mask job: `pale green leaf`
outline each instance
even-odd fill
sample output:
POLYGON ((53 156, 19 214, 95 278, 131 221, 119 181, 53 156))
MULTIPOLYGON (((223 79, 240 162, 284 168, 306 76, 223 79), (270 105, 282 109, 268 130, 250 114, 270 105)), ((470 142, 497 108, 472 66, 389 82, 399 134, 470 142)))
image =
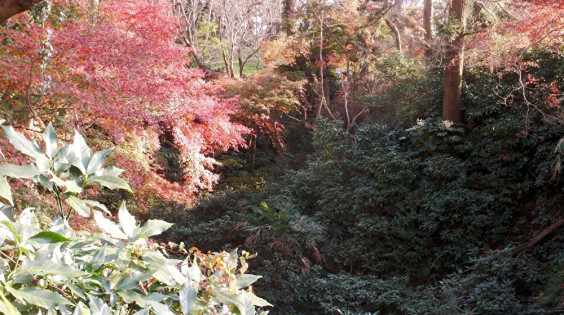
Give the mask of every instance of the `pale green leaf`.
POLYGON ((120 239, 127 239, 127 235, 125 235, 118 225, 115 223, 105 218, 100 212, 96 211, 94 211, 94 218, 100 228, 101 228, 103 232, 115 238, 120 239))
POLYGON ((64 200, 80 215, 84 217, 89 217, 91 212, 90 209, 84 201, 72 195, 65 195, 65 199, 64 200))
POLYGON ((92 315, 112 315, 112 311, 110 307, 106 304, 99 298, 88 294, 89 300, 89 307, 92 315))
POLYGON ((73 179, 65 180, 62 179, 57 176, 51 172, 51 174, 50 172, 51 177, 50 181, 57 185, 59 187, 65 187, 65 193, 73 193, 78 194, 82 192, 81 182, 81 178, 79 177, 73 179))
POLYGON ((126 274, 122 280, 118 283, 115 289, 117 291, 126 290, 130 290, 138 287, 138 283, 150 279, 154 271, 147 271, 143 272, 139 271, 134 271, 129 274, 126 274))
MULTIPOLYGON (((86 299, 86 296, 84 290, 75 285, 71 283, 66 283, 66 285, 65 286, 69 288, 73 294, 81 298, 82 299, 86 299)), ((79 304, 81 303, 80 301, 79 304)))
POLYGON ((265 300, 255 295, 254 293, 250 292, 245 292, 244 294, 246 295, 247 299, 251 301, 253 305, 260 307, 264 307, 271 306, 273 305, 271 304, 265 300))
POLYGON ((88 273, 84 271, 79 270, 72 266, 66 265, 62 263, 52 261, 47 258, 46 259, 30 261, 25 264, 25 270, 20 271, 23 273, 30 273, 38 276, 55 275, 68 280, 69 279, 78 277, 88 275, 88 273))
POLYGON ((114 166, 109 166, 111 167, 101 169, 95 172, 94 174, 97 176, 113 176, 117 177, 123 173, 125 171, 124 170, 114 166))
POLYGON ((95 175, 88 178, 88 183, 91 184, 96 184, 112 189, 124 189, 128 191, 133 192, 132 191, 128 183, 124 180, 118 177, 114 176, 107 175, 97 176, 95 175))
POLYGON ((136 220, 135 219, 128 211, 126 207, 125 201, 123 201, 121 205, 118 213, 119 223, 125 233, 128 237, 130 239, 134 238, 134 233, 137 226, 136 220))
POLYGON ((14 130, 14 128, 10 126, 1 126, 5 133, 6 137, 12 145, 16 149, 24 154, 34 158, 35 158, 44 154, 37 145, 29 140, 22 134, 14 130))
POLYGON ((21 288, 17 290, 8 286, 4 287, 15 297, 19 299, 22 299, 31 304, 44 308, 48 309, 53 308, 59 305, 71 305, 72 303, 59 294, 51 291, 42 289, 35 287, 27 287, 21 288))
POLYGON ((21 314, 8 300, 4 301, 2 301, 4 300, 0 301, 0 313, 4 314, 13 315, 17 314, 21 314))
POLYGON ((181 288, 179 292, 179 296, 182 313, 187 314, 188 314, 194 309, 196 305, 196 301, 197 291, 191 282, 186 282, 181 288))
POLYGON ((181 284, 187 281, 186 277, 182 275, 176 266, 182 262, 178 260, 167 259, 163 254, 158 251, 149 251, 142 254, 143 261, 147 263, 149 268, 152 268, 157 271, 153 274, 154 278, 167 285, 172 286, 179 282, 181 284))
POLYGON ((11 222, 7 221, 1 221, 1 223, 7 227, 12 233, 12 235, 17 242, 20 243, 22 242, 22 238, 18 233, 14 227, 11 222))
POLYGON ((237 288, 240 289, 245 288, 252 284, 263 276, 259 276, 250 274, 245 274, 243 275, 236 275, 235 279, 237 288))
POLYGON ((55 172, 59 173, 68 170, 71 166, 70 159, 71 151, 71 147, 72 146, 68 145, 60 149, 57 153, 54 158, 54 168, 55 172))
POLYGON ((189 268, 187 268, 187 274, 189 278, 197 283, 200 283, 202 280, 202 273, 195 260, 189 268))
POLYGON ((220 291, 213 292, 214 297, 220 302, 227 305, 236 305, 239 310, 241 315, 245 315, 250 314, 254 315, 255 310, 253 304, 247 298, 243 291, 240 295, 232 294, 220 291))
POLYGON ((167 295, 156 292, 153 292, 151 293, 144 298, 147 300, 158 302, 161 302, 166 299, 170 297, 170 295, 167 295))
POLYGON ((255 307, 251 300, 249 298, 247 294, 247 292, 241 292, 238 296, 240 300, 240 301, 237 305, 241 313, 241 315, 255 315, 255 307))
POLYGON ((83 190, 78 183, 73 180, 66 180, 68 181, 64 181, 64 185, 66 188, 65 192, 80 194, 82 191, 83 190))
POLYGON ((72 315, 92 315, 88 307, 81 301, 80 301, 75 308, 74 313, 73 311, 72 315))
POLYGON ((87 167, 86 171, 87 175, 90 175, 101 169, 104 163, 105 163, 106 157, 112 150, 113 149, 105 149, 94 154, 91 158, 87 167))
POLYGON ((155 268, 155 272, 153 275, 154 278, 158 280, 158 281, 167 285, 171 286, 175 285, 177 281, 176 280, 173 275, 170 271, 176 267, 166 266, 162 266, 158 267, 154 265, 150 266, 154 268, 155 268))
POLYGON ((50 191, 53 192, 54 188, 54 185, 52 181, 46 176, 42 174, 38 177, 38 182, 44 187, 50 191))
POLYGON ((4 198, 6 200, 10 203, 10 205, 14 206, 14 203, 12 197, 11 188, 5 177, 1 176, 0 177, 0 197, 4 198))
POLYGON ((106 259, 106 245, 103 245, 103 247, 99 249, 98 250, 92 258, 93 259, 89 262, 91 263, 93 268, 96 269, 100 268, 103 264, 107 262, 106 259))
POLYGON ((50 159, 45 156, 41 155, 43 156, 38 156, 35 161, 35 165, 36 165, 39 172, 43 173, 47 172, 52 168, 53 164, 53 160, 50 159))
POLYGON ((1 298, 0 305, 0 312, 7 315, 19 315, 21 314, 11 303, 0 290, 0 300, 1 298))
POLYGON ((143 237, 147 238, 152 236, 161 234, 164 231, 171 227, 173 224, 160 220, 149 220, 140 228, 138 233, 143 237))
POLYGON ((52 176, 50 180, 52 182, 56 185, 61 187, 65 187, 66 186, 65 181, 54 174, 49 174, 52 176))
POLYGON ((55 156, 57 152, 57 136, 53 127, 51 123, 49 123, 47 127, 45 129, 42 134, 45 145, 45 152, 49 158, 51 158, 55 156))
POLYGON ((128 304, 130 304, 135 303, 141 307, 145 307, 147 304, 145 301, 145 297, 140 294, 136 292, 131 290, 126 290, 128 291, 120 291, 116 293, 128 304))
POLYGON ((133 315, 149 315, 150 313, 150 308, 145 308, 139 311, 134 313, 133 315))
POLYGON ((14 215, 13 208, 8 206, 2 206, 4 207, 0 207, 0 221, 3 220, 12 222, 16 221, 14 219, 14 215))
POLYGON ((39 170, 32 165, 25 165, 23 166, 11 164, 2 164, 0 167, 0 175, 8 176, 14 178, 26 179, 33 178, 40 174, 39 170))
POLYGON ((99 202, 92 200, 82 200, 84 203, 92 207, 98 208, 98 209, 102 210, 108 214, 112 214, 110 212, 105 205, 99 202))
POLYGON ((39 242, 48 243, 52 243, 67 242, 72 241, 58 233, 50 231, 43 231, 36 234, 30 238, 35 240, 39 242))
POLYGON ((91 155, 91 149, 87 146, 86 142, 82 136, 79 132, 75 130, 75 135, 73 144, 71 146, 71 151, 69 155, 69 159, 72 165, 78 168, 84 174, 86 174, 86 169, 90 161, 91 155))
POLYGON ((148 301, 148 303, 153 309, 155 313, 155 314, 164 315, 175 315, 175 313, 173 313, 167 305, 159 303, 152 301, 148 301))

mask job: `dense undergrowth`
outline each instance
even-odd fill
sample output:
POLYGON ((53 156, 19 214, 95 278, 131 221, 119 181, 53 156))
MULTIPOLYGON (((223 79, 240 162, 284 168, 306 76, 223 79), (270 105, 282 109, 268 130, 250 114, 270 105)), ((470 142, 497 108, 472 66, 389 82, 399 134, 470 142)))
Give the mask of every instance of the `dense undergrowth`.
MULTIPOLYGON (((265 277, 254 288, 275 305, 274 313, 313 313, 448 314, 550 313, 562 311, 562 281, 564 259, 561 233, 553 232, 527 248, 518 247, 561 218, 564 196, 559 164, 562 154, 555 148, 564 133, 564 126, 556 120, 562 115, 561 108, 548 102, 551 84, 557 84, 564 74, 564 61, 561 56, 540 52, 527 57, 532 65, 527 68, 528 75, 541 79, 527 86, 526 98, 513 92, 519 87, 516 74, 508 72, 493 74, 481 68, 468 69, 464 96, 466 123, 458 126, 442 120, 436 102, 442 91, 428 88, 442 74, 422 75, 401 81, 385 96, 362 98, 373 107, 373 118, 348 134, 339 121, 321 120, 313 136, 313 149, 304 168, 292 171, 265 184, 234 189, 228 187, 202 200, 190 212, 181 207, 151 212, 153 216, 175 219, 177 224, 166 233, 165 239, 198 243, 201 248, 242 248, 259 254, 260 259, 253 262, 253 269, 265 277), (396 92, 426 90, 418 96, 396 92), (500 102, 510 94, 509 102, 500 102)), ((244 159, 239 158, 239 173, 230 169, 231 174, 245 174, 244 159)), ((267 168, 258 168, 250 177, 258 178, 267 168)))

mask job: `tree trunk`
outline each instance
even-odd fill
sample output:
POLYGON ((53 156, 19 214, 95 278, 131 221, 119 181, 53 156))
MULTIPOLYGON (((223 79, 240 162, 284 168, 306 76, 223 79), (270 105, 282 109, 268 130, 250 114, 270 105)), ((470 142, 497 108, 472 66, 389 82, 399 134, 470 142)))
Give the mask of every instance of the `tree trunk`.
POLYGON ((396 47, 401 55, 403 53, 402 51, 401 34, 397 26, 392 22, 390 18, 386 18, 385 21, 388 26, 394 35, 395 40, 396 44, 396 47))
MULTIPOLYGON (((239 73, 241 78, 245 77, 244 76, 244 68, 247 63, 251 57, 252 58, 260 49, 259 47, 252 52, 245 58, 242 57, 241 49, 238 49, 238 55, 239 73)), ((258 66, 257 64, 257 68, 258 70, 258 66)), ((260 63, 260 58, 259 61, 260 63)))
POLYGON ((228 59, 228 72, 230 77, 233 78, 235 77, 233 63, 234 65, 234 49, 232 46, 229 50, 228 59))
POLYGON ((424 6, 423 10, 424 20, 425 38, 426 46, 425 54, 427 58, 432 57, 433 53, 432 45, 431 43, 433 39, 432 25, 433 17, 433 7, 432 9, 433 1, 431 0, 424 0, 424 6))
POLYGON ((202 70, 206 72, 213 72, 213 70, 205 64, 201 58, 193 48, 191 52, 191 53, 198 67, 202 70))
POLYGON ((239 72, 240 79, 244 77, 243 72, 243 71, 245 64, 243 61, 243 60, 239 54, 238 58, 239 72))
POLYGON ((320 91, 319 95, 320 99, 319 104, 316 110, 316 114, 315 115, 313 124, 314 128, 316 127, 318 120, 321 115, 322 109, 326 101, 325 97, 324 80, 324 70, 323 47, 324 39, 323 35, 324 17, 324 12, 321 12, 321 16, 319 20, 320 22, 319 52, 320 72, 320 79, 319 77, 320 85, 320 91))
POLYGON ((42 0, 0 0, 0 25, 2 25, 11 17, 19 13, 23 12, 32 8, 36 4, 42 0))
POLYGON ((295 7, 295 0, 284 0, 283 6, 282 19, 282 27, 287 36, 292 36, 294 33, 293 24, 292 19, 295 7))
POLYGON ((445 60, 445 76, 443 100, 443 108, 442 113, 443 119, 459 123, 462 121, 461 109, 462 93, 462 82, 464 55, 464 43, 465 19, 464 13, 465 5, 465 0, 453 0, 449 11, 451 20, 450 25, 458 27, 459 31, 455 39, 448 45, 445 60))
POLYGON ((229 64, 227 56, 224 49, 222 47, 222 55, 226 71, 229 76, 229 64))

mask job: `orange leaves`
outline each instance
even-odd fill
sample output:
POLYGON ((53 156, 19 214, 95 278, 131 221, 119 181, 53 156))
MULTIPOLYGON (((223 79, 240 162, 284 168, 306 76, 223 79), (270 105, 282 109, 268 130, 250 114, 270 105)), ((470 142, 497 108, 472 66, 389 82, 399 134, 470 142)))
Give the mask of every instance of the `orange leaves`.
POLYGON ((476 35, 474 39, 469 42, 470 58, 474 63, 493 67, 505 64, 515 64, 523 52, 531 48, 542 48, 556 51, 562 48, 562 35, 564 31, 564 1, 560 0, 551 1, 537 0, 521 0, 503 4, 505 10, 499 14, 501 18, 496 21, 497 25, 491 30, 476 35))
POLYGON ((295 58, 300 55, 305 54, 310 50, 306 42, 300 41, 296 41, 288 37, 283 33, 273 40, 264 42, 261 46, 261 50, 264 59, 268 67, 272 69, 276 68, 279 66, 292 63, 295 58))

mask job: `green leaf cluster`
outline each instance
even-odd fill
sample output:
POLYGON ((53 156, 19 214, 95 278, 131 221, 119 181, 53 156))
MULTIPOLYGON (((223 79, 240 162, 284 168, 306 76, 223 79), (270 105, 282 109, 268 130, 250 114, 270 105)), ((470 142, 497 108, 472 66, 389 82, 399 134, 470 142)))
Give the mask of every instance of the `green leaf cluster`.
POLYGON ((16 131, 10 126, 2 126, 5 134, 13 147, 33 160, 33 164, 20 166, 21 165, 6 164, 0 165, 0 196, 13 205, 12 195, 6 177, 30 179, 39 184, 55 195, 59 205, 59 214, 64 218, 71 214, 65 213, 61 201, 65 202, 80 215, 86 217, 90 216, 92 207, 110 213, 105 206, 97 201, 80 199, 79 195, 87 186, 96 185, 112 189, 122 189, 132 192, 129 184, 118 176, 124 171, 114 166, 107 168, 103 168, 107 155, 113 150, 107 149, 93 154, 80 133, 76 130, 73 143, 60 147, 53 127, 50 123, 42 134, 44 144, 43 151, 35 141, 28 140, 23 134, 16 131))
MULTIPOLYGON (((51 220, 29 208, 17 214, 11 206, 0 203, 0 312, 7 314, 201 314, 254 314, 260 311, 256 308, 271 306, 268 302, 246 289, 261 277, 245 273, 250 255, 244 251, 240 257, 237 251, 205 254, 194 248, 186 250, 183 243, 160 245, 148 239, 167 230, 172 224, 159 220, 149 220, 140 225, 123 203, 119 210, 117 223, 106 218, 102 212, 94 210, 94 220, 101 234, 72 229, 66 218, 55 214, 51 220)), ((10 188, 4 176, 33 179, 63 200, 81 214, 90 215, 90 206, 106 210, 99 202, 79 199, 79 194, 87 185, 94 184, 110 188, 130 189, 128 184, 117 176, 123 171, 116 168, 102 168, 110 149, 92 154, 82 137, 77 132, 73 144, 58 148, 56 134, 50 124, 43 134, 45 145, 44 150, 11 127, 3 127, 13 147, 36 160, 32 166, 0 165, 2 176, 1 196, 13 205, 10 188)))

